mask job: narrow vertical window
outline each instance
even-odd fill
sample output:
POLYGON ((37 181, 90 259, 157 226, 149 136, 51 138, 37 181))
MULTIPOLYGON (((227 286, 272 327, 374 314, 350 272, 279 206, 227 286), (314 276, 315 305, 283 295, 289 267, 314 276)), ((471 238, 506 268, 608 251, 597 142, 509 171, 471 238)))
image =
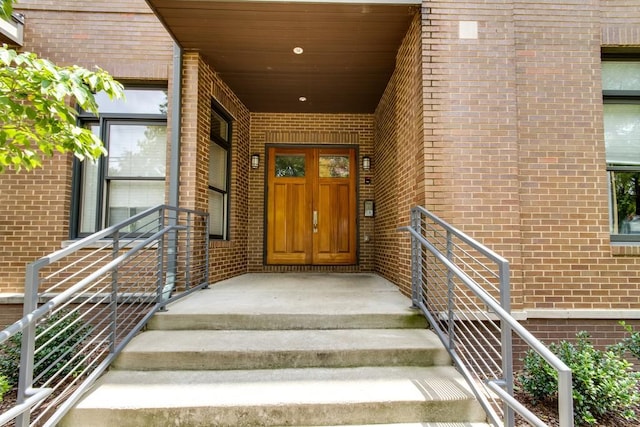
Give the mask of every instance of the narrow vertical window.
POLYGON ((210 217, 209 231, 212 238, 226 240, 228 237, 229 187, 229 183, 231 138, 231 121, 227 115, 214 103, 212 103, 209 160, 208 193, 208 209, 210 217))
POLYGON ((610 229, 613 241, 640 241, 640 59, 627 57, 605 58, 602 65, 604 110, 604 126, 610 202, 610 229))

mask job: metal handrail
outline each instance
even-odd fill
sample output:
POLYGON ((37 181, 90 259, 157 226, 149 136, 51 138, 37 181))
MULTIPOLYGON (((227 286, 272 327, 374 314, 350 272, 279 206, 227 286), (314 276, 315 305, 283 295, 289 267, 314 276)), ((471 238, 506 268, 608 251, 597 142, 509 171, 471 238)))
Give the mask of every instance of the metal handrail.
POLYGON ((47 398, 53 391, 51 388, 45 388, 43 389, 33 389, 33 392, 22 404, 16 405, 8 410, 4 413, 0 414, 0 426, 1 426, 16 418, 20 415, 29 410, 33 406, 47 398))
POLYGON ((0 425, 15 419, 18 426, 39 425, 54 426, 110 364, 124 347, 158 310, 164 310, 168 303, 208 286, 209 230, 207 213, 163 205, 159 205, 78 241, 69 246, 37 260, 27 266, 23 318, 0 332, 0 345, 22 332, 18 403, 0 416, 0 425), (41 409, 34 421, 30 416, 37 407, 41 409), (40 371, 34 380, 35 369, 40 371), (41 359, 36 363, 37 353, 41 359))
POLYGON ((412 303, 422 311, 449 352, 455 365, 459 368, 494 425, 514 426, 514 410, 534 426, 545 426, 544 422, 513 397, 513 360, 511 337, 513 331, 532 349, 548 362, 558 372, 558 402, 560 427, 573 427, 572 375, 570 370, 563 362, 516 320, 510 314, 509 269, 508 261, 491 250, 450 225, 422 207, 418 206, 411 209, 411 226, 401 228, 410 232, 412 239, 412 303), (500 334, 499 349, 491 348, 498 346, 497 339, 492 343, 473 334, 475 327, 490 335, 494 332, 500 334), (501 365, 483 360, 484 356, 488 359, 501 359, 501 365), (484 264, 480 256, 487 258, 495 267, 484 264), (478 281, 487 282, 489 290, 479 285, 478 281), (469 357, 471 351, 481 357, 469 357), (501 401, 503 405, 496 405, 496 397, 501 401), (428 260, 424 248, 431 254, 428 260), (486 325, 478 327, 472 325, 477 323, 486 325), (499 285, 491 286, 496 280, 499 285))

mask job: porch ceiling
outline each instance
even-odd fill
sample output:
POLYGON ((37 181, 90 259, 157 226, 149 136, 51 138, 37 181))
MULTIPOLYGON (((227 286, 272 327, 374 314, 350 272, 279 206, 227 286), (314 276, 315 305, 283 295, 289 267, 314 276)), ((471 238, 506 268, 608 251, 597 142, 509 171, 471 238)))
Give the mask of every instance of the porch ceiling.
POLYGON ((420 2, 415 0, 373 0, 370 4, 320 0, 316 2, 298 1, 281 2, 273 1, 161 0, 146 0, 184 50, 197 50, 252 112, 314 112, 337 113, 370 113, 374 111, 394 69, 396 53, 420 2), (304 54, 293 54, 294 47, 304 48, 304 54), (300 102, 299 97, 305 97, 307 102, 300 102))

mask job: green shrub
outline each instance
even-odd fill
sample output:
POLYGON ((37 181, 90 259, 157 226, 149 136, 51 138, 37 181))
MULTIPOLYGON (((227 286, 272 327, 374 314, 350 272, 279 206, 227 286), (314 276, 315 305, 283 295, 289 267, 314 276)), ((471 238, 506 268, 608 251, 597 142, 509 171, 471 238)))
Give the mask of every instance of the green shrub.
POLYGON ((2 401, 5 393, 11 389, 11 385, 9 384, 8 380, 5 376, 1 375, 0 376, 0 402, 2 401))
POLYGON ((640 359, 640 332, 634 330, 631 326, 626 324, 624 321, 620 321, 619 323, 626 331, 629 335, 621 340, 620 342, 614 345, 609 348, 610 350, 622 355, 627 351, 637 359, 640 359))
MULTIPOLYGON (((63 366, 77 354, 81 343, 90 331, 90 326, 83 324, 79 318, 79 312, 59 312, 47 318, 36 327, 36 346, 37 352, 34 358, 34 385, 40 385, 55 375, 59 371, 65 374, 77 370, 77 361, 72 362, 68 367, 63 366)), ((17 386, 19 377, 20 355, 22 333, 17 333, 0 346, 0 375, 4 375, 11 386, 17 386)))
MULTIPOLYGON (((628 419, 635 419, 635 414, 631 407, 640 402, 640 394, 637 390, 640 374, 631 370, 632 365, 621 357, 619 353, 611 351, 602 351, 595 349, 589 340, 588 332, 579 332, 575 344, 564 341, 549 346, 550 350, 560 358, 572 371, 574 417, 576 425, 595 424, 601 416, 616 414, 628 419)), ((518 378, 523 390, 531 396, 534 401, 557 400, 557 373, 545 360, 533 351, 529 351, 524 359, 523 371, 518 378)))

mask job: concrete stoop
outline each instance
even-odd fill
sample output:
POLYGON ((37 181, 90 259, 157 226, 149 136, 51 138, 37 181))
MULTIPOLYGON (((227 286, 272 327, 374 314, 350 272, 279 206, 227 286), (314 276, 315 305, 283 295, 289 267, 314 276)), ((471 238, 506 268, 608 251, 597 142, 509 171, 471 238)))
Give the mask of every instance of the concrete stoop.
POLYGON ((168 312, 155 316, 148 331, 141 333, 126 347, 112 367, 64 419, 61 426, 312 426, 367 425, 451 427, 484 427, 486 416, 462 378, 451 365, 448 355, 435 335, 424 327, 424 320, 409 308, 410 302, 389 283, 374 275, 328 275, 274 274, 242 276, 195 294, 170 306, 168 312))

